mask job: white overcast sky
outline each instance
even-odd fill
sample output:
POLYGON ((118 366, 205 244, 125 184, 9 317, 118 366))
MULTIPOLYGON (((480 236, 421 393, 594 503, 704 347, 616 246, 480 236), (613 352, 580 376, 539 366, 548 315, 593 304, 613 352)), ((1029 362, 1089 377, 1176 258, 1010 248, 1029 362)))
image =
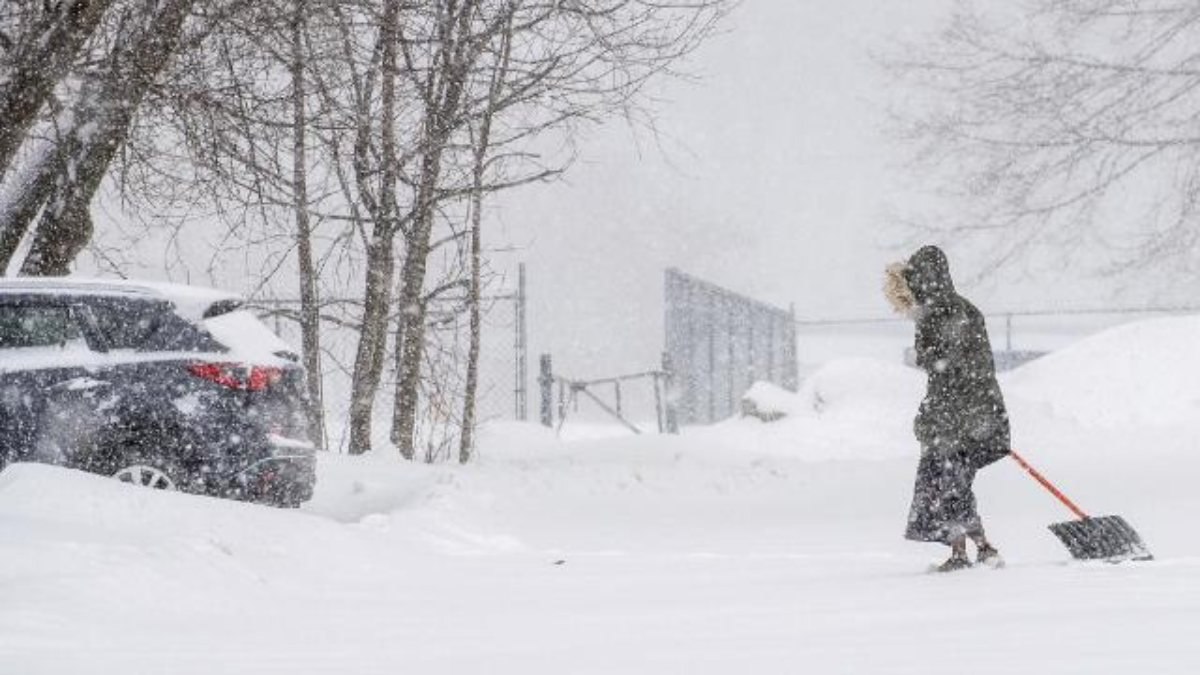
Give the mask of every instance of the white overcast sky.
MULTIPOLYGON (((554 353, 561 371, 576 376, 609 375, 651 366, 662 347, 662 272, 672 265, 782 307, 794 303, 800 318, 878 317, 888 315, 879 290, 883 265, 910 253, 888 214, 909 212, 933 190, 904 169, 901 151, 886 132, 886 107, 907 95, 888 84, 872 54, 931 35, 947 17, 954 0, 744 0, 720 34, 703 47, 685 66, 699 81, 671 83, 657 105, 660 140, 616 122, 590 135, 581 146, 582 159, 562 184, 531 189, 504 203, 499 212, 499 242, 519 249, 496 260, 501 270, 522 258, 530 271, 532 349, 554 353)), ((1134 307, 1167 299, 1172 280, 1149 281, 1150 274, 1120 281, 1099 279, 1089 270, 1057 269, 1055 254, 1046 252, 1039 271, 1019 270, 962 289, 987 312, 1026 309, 1101 307, 1110 302, 1134 307)), ((957 253, 952 241, 947 245, 957 277, 967 277, 979 263, 957 253)))
POLYGON ((884 135, 882 77, 870 54, 893 38, 925 34, 949 4, 946 0, 838 0, 746 0, 722 31, 686 65, 700 81, 672 84, 657 105, 661 139, 615 123, 592 135, 581 145, 582 158, 563 184, 527 191, 503 206, 503 242, 521 249, 507 257, 525 259, 529 269, 534 350, 554 352, 561 369, 583 376, 647 367, 661 348, 662 272, 671 265, 784 307, 793 302, 801 317, 879 316, 886 313, 879 292, 882 265, 905 253, 887 244, 896 241, 896 232, 888 229, 888 204, 908 199, 895 172, 896 153, 884 135))
MULTIPOLYGON (((493 266, 513 280, 517 260, 529 265, 531 365, 542 351, 553 353, 562 374, 585 377, 644 370, 655 365, 662 347, 662 274, 671 265, 781 307, 793 303, 800 318, 878 317, 888 314, 879 291, 884 264, 908 255, 890 215, 927 199, 927 186, 903 169, 901 152, 885 132, 885 107, 906 95, 888 84, 871 53, 928 35, 943 21, 955 0, 744 0, 720 32, 683 65, 696 81, 668 83, 657 96, 658 138, 615 121, 586 135, 579 145, 580 160, 563 182, 514 191, 492 206, 489 225, 490 245, 514 249, 494 257, 493 266)), ((1153 289, 1171 288, 1169 283, 1100 281, 1076 270, 1058 270, 1056 278, 1025 276, 1018 283, 996 280, 963 289, 987 312, 1028 308, 1099 306, 1113 299, 1130 306, 1147 302, 1153 289)), ((135 257, 138 275, 205 282, 177 270, 161 270, 160 255, 135 257)), ((952 242, 948 249, 958 277, 968 276, 977 263, 958 254, 952 242)), ((233 272, 207 282, 248 292, 233 272)), ((489 338, 506 343, 508 334, 496 330, 489 338)))

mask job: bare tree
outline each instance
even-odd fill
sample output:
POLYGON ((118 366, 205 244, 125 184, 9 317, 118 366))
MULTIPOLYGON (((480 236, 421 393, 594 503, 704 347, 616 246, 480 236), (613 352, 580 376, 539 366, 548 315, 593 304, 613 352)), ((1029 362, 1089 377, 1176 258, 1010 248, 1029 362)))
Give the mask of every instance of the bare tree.
MULTIPOLYGON (((397 392, 398 419, 392 430, 392 440, 406 459, 412 459, 415 453, 415 432, 419 390, 425 343, 425 326, 428 307, 424 294, 440 183, 448 147, 462 117, 461 108, 471 74, 484 47, 498 28, 493 22, 485 28, 490 34, 477 35, 475 24, 482 0, 464 0, 460 2, 438 3, 434 19, 436 46, 432 53, 432 66, 423 80, 418 83, 423 111, 420 145, 421 158, 410 221, 405 230, 406 253, 400 272, 401 343, 397 392)), ((421 78, 421 71, 410 67, 409 77, 421 78)), ((414 63, 415 56, 408 50, 405 55, 407 63, 414 63)))
POLYGON ((1018 6, 963 1, 938 36, 924 45, 906 45, 901 55, 884 58, 903 90, 906 103, 897 110, 900 131, 916 150, 917 163, 932 182, 942 186, 954 213, 938 222, 914 221, 920 233, 977 240, 990 248, 993 269, 1049 247, 1068 260, 1074 252, 1105 248, 1121 267, 1138 267, 1172 260, 1194 262, 1200 231, 1193 223, 1200 212, 1200 136, 1196 132, 1200 101, 1200 5, 1165 0, 1038 0, 1018 6))
POLYGON ((458 140, 481 116, 488 119, 488 139, 483 151, 518 157, 531 140, 552 132, 563 132, 578 122, 601 119, 634 107, 647 82, 666 71, 705 39, 729 5, 723 2, 699 0, 669 4, 635 0, 582 0, 578 2, 548 4, 527 0, 512 0, 502 3, 465 2, 446 3, 447 11, 436 16, 437 45, 430 69, 408 68, 407 75, 417 78, 423 109, 422 161, 410 226, 405 231, 406 254, 400 272, 403 344, 392 439, 405 457, 412 458, 415 447, 415 421, 418 408, 426 305, 422 298, 437 201, 462 194, 476 195, 540 179, 558 172, 535 163, 532 172, 513 161, 484 188, 469 168, 464 190, 442 184, 444 168, 460 160, 465 166, 478 166, 481 160, 469 150, 479 144, 458 140), (505 53, 504 80, 494 81, 495 66, 480 67, 483 54, 505 53), (518 121, 505 128, 506 136, 492 139, 492 123, 507 114, 518 121), (469 148, 461 160, 454 151, 461 147, 469 148))
MULTIPOLYGON (((372 410, 385 362, 388 321, 394 279, 395 259, 394 242, 401 223, 396 192, 399 169, 396 143, 398 54, 401 33, 399 0, 383 0, 383 11, 379 26, 380 78, 379 165, 377 198, 369 201, 374 216, 366 260, 366 279, 362 323, 355 363, 350 416, 350 448, 355 454, 371 448, 372 410)), ((362 119, 356 151, 356 169, 362 195, 371 195, 367 155, 372 145, 364 135, 372 127, 362 119)))
POLYGON ((477 125, 471 125, 472 166, 470 203, 469 268, 469 276, 466 301, 469 314, 469 342, 464 389, 459 449, 459 462, 464 464, 470 461, 473 450, 477 405, 482 328, 483 299, 482 294, 482 214, 487 166, 490 154, 492 125, 508 75, 510 65, 513 35, 513 17, 509 16, 502 31, 500 46, 487 92, 486 103, 477 125))
MULTIPOLYGON (((256 296, 281 294, 299 300, 293 304, 268 302, 274 317, 294 322, 299 326, 302 361, 305 365, 309 434, 314 443, 326 444, 322 376, 321 315, 325 309, 321 279, 324 252, 318 238, 324 187, 312 174, 320 171, 321 157, 310 157, 315 127, 326 123, 324 111, 309 85, 325 55, 329 3, 325 0, 234 0, 222 4, 222 13, 206 22, 188 35, 176 56, 176 65, 151 89, 116 173, 124 202, 136 213, 205 212, 200 229, 224 229, 222 238, 230 248, 254 249, 261 264, 250 292, 256 296), (294 278, 278 280, 290 272, 294 278)), ((231 252, 223 246, 211 252, 209 271, 231 252)), ((183 219, 166 225, 183 237, 192 223, 183 219)), ((148 219, 146 228, 164 227, 163 219, 148 219)))
POLYGON ((173 53, 194 0, 160 0, 146 16, 135 8, 128 8, 113 38, 113 45, 99 65, 86 73, 73 109, 55 119, 53 144, 21 167, 20 175, 8 176, 18 186, 0 210, 0 269, 7 266, 19 243, 40 213, 40 221, 33 235, 31 251, 20 271, 24 274, 65 274, 70 263, 91 237, 90 203, 114 156, 122 146, 134 116, 144 96, 173 53))
POLYGON ((299 312, 272 304, 274 316, 300 322, 311 393, 317 391, 314 353, 351 378, 348 427, 350 452, 370 450, 376 400, 385 385, 390 336, 395 336, 392 440, 406 458, 444 456, 455 446, 464 462, 471 455, 478 373, 485 258, 482 246, 486 196, 558 176, 572 160, 570 152, 545 158, 538 147, 560 147, 583 125, 636 110, 645 85, 699 45, 729 5, 723 0, 687 0, 667 5, 644 0, 587 0, 554 4, 533 0, 275 0, 246 4, 179 49, 175 67, 149 92, 118 171, 123 197, 155 206, 144 212, 194 209, 204 203, 225 230, 213 258, 231 246, 264 252, 258 290, 277 294, 279 273, 295 271, 301 291, 299 312), (352 358, 320 347, 320 327, 353 333, 352 358))
POLYGON ((0 177, 3 177, 13 158, 54 88, 67 73, 81 49, 94 32, 112 0, 64 0, 52 3, 39 0, 13 0, 0 13, 0 121, 0 177))
POLYGON ((311 439, 322 447, 327 444, 324 421, 322 376, 321 372, 319 294, 308 201, 307 122, 305 83, 305 67, 307 52, 305 48, 305 14, 308 7, 306 0, 294 0, 294 10, 291 29, 291 75, 293 91, 293 196, 297 251, 298 277, 300 292, 300 322, 303 360, 306 371, 309 431, 311 439))

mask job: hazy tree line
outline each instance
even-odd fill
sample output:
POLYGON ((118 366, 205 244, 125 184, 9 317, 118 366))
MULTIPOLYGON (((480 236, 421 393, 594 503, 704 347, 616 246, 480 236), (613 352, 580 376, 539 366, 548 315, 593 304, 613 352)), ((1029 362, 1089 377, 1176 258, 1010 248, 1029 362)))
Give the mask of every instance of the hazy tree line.
POLYGON ((896 106, 898 129, 911 145, 924 184, 936 186, 949 210, 912 219, 921 236, 976 240, 989 250, 995 268, 1046 251, 1061 259, 1103 252, 1102 272, 1169 266, 1195 271, 1200 233, 1200 133, 1200 4, 1170 0, 1028 0, 1014 4, 962 0, 937 33, 903 46, 885 58, 904 101, 896 106))
MULTIPOLYGON (((349 418, 349 450, 370 450, 377 403, 390 393, 391 440, 405 458, 432 457, 453 447, 463 462, 472 454, 481 318, 486 306, 485 203, 492 194, 554 179, 574 158, 570 138, 582 127, 613 116, 638 114, 647 83, 665 74, 715 29, 728 0, 171 0, 8 0, 0 10, 0 264, 12 274, 65 275, 93 237, 90 209, 102 184, 112 184, 123 202, 149 214, 206 213, 205 227, 219 227, 230 242, 252 242, 263 254, 260 286, 292 289, 299 302, 273 311, 300 326, 304 366, 308 367, 313 438, 324 438, 322 392, 323 326, 336 325, 354 331, 349 418)), ((150 217, 145 227, 166 227, 165 221, 150 217)))

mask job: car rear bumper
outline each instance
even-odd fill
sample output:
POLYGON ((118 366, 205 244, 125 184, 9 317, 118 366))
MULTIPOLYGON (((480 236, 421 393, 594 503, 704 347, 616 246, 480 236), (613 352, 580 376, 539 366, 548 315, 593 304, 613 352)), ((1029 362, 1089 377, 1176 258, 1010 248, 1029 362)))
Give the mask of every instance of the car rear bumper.
POLYGON ((234 475, 231 484, 234 497, 248 501, 286 507, 296 507, 311 498, 315 482, 315 453, 312 444, 301 444, 295 441, 285 444, 278 444, 273 437, 270 455, 254 462, 234 475))

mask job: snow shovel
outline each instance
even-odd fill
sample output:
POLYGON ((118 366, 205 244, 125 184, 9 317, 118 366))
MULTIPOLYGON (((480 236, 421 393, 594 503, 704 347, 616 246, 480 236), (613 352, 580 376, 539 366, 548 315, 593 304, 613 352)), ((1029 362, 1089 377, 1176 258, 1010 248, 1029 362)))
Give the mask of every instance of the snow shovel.
POLYGON ((1011 455, 1017 463, 1080 519, 1050 525, 1049 529, 1065 544, 1074 558, 1082 560, 1104 559, 1113 563, 1127 560, 1146 561, 1154 559, 1138 534, 1121 516, 1110 516, 1090 517, 1021 457, 1017 452, 1011 450, 1011 455))

